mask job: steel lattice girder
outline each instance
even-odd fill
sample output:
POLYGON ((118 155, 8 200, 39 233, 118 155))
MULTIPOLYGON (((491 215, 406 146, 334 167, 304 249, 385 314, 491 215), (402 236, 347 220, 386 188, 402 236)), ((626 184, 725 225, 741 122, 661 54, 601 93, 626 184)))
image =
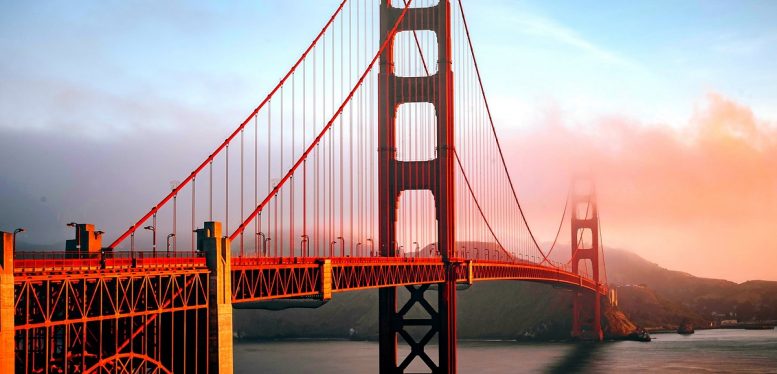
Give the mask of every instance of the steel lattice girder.
POLYGON ((124 273, 97 271, 87 271, 70 274, 36 275, 16 275, 15 280, 15 357, 17 372, 83 372, 93 366, 97 372, 134 372, 140 362, 153 363, 154 372, 172 372, 168 368, 189 368, 194 371, 207 366, 206 355, 196 355, 207 350, 208 270, 188 268, 124 273), (110 369, 105 366, 96 366, 98 362, 109 363, 110 369), (195 339, 186 339, 187 334, 195 339))
MULTIPOLYGON (((320 259, 308 258, 295 263, 285 262, 281 259, 259 261, 248 265, 244 260, 240 265, 233 265, 232 273, 233 303, 305 296, 320 296, 322 292, 320 281, 321 274, 320 259)), ((342 292, 383 287, 440 283, 444 280, 444 265, 440 259, 356 258, 336 259, 332 266, 331 288, 333 292, 342 292)), ((480 262, 473 261, 470 263, 456 263, 455 268, 457 282, 500 280, 519 280, 566 284, 573 287, 606 293, 605 286, 597 284, 591 280, 572 273, 555 268, 526 263, 480 262), (470 280, 469 265, 472 269, 472 275, 470 280)))

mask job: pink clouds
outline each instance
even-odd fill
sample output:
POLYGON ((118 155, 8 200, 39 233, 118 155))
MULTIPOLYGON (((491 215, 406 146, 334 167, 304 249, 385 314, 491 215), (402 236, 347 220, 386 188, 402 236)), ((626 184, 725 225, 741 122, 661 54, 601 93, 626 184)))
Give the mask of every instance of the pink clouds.
POLYGON ((687 124, 678 129, 665 126, 646 125, 632 119, 612 116, 602 118, 595 124, 576 127, 565 126, 563 115, 553 110, 542 125, 520 133, 504 134, 511 146, 510 163, 531 222, 542 237, 548 236, 559 213, 569 176, 573 171, 590 170, 597 178, 605 244, 630 249, 667 267, 705 276, 726 278, 739 281, 756 278, 777 280, 777 246, 772 238, 777 231, 777 132, 772 124, 761 120, 748 108, 717 94, 708 94, 696 108, 687 124))

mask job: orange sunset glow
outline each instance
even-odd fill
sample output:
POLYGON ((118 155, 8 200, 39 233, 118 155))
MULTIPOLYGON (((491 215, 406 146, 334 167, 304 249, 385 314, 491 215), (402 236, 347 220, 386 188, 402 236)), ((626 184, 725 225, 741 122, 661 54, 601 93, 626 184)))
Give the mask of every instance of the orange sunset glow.
MULTIPOLYGON (((603 116, 592 123, 569 123, 557 108, 548 109, 535 127, 510 133, 509 141, 512 159, 517 160, 512 172, 536 183, 521 183, 521 191, 533 197, 526 201, 528 216, 550 224, 563 206, 556 202, 551 204, 533 198, 545 194, 565 194, 564 183, 575 170, 591 171, 596 177, 603 224, 610 228, 604 235, 604 245, 611 247, 629 249, 668 268, 682 270, 697 275, 743 281, 751 279, 777 280, 777 251, 774 246, 775 216, 777 209, 777 131, 772 123, 763 120, 747 106, 717 93, 710 93, 699 99, 689 112, 687 124, 677 127, 642 122, 638 119, 615 115, 603 116)), ((550 233, 554 229, 548 224, 541 232, 550 233)))

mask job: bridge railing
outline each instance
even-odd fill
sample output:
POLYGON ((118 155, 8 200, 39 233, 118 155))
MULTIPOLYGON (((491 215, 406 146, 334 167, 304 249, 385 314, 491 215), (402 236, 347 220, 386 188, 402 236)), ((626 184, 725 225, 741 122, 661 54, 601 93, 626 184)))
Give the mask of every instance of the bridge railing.
POLYGON ((204 255, 200 252, 132 251, 83 252, 71 251, 19 251, 14 254, 14 272, 21 273, 83 271, 114 270, 155 269, 202 267, 206 266, 204 255))

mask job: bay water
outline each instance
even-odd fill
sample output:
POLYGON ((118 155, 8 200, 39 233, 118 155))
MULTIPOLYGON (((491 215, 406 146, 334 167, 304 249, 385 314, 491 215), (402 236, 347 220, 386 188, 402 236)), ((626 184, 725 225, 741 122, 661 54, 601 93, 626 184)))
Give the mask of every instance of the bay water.
MULTIPOLYGON (((460 341, 458 345, 458 373, 616 373, 620 372, 693 373, 777 373, 777 330, 700 330, 692 335, 681 335, 673 333, 653 334, 653 341, 648 343, 627 341, 598 343, 532 343, 508 341, 460 341)), ((235 373, 376 373, 378 369, 378 343, 369 341, 305 340, 283 341, 259 341, 241 340, 235 342, 234 353, 235 373)), ((409 371, 425 372, 419 358, 409 367, 409 371)), ((400 357, 404 357, 410 350, 407 345, 399 345, 400 357)), ((436 359, 436 345, 428 346, 430 358, 436 359)))

